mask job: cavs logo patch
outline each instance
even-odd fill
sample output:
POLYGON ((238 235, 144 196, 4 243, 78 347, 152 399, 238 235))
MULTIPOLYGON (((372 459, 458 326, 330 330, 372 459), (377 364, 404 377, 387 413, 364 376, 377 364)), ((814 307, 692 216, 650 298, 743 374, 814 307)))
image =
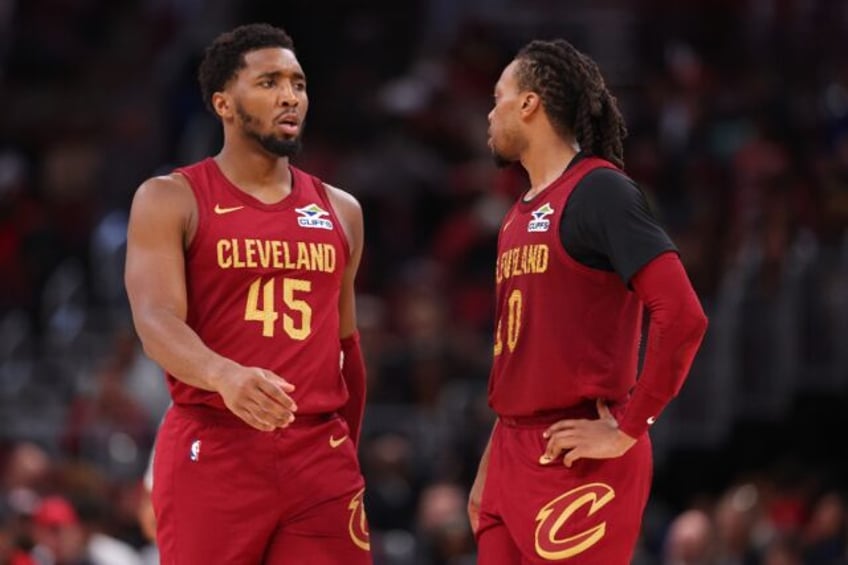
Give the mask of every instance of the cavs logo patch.
POLYGON ((540 510, 536 517, 535 548, 538 555, 547 560, 560 560, 570 558, 587 550, 603 538, 606 532, 606 521, 600 521, 574 533, 574 522, 584 523, 586 519, 591 516, 615 498, 615 492, 611 487, 603 483, 590 483, 571 490, 549 502, 540 510))
POLYGON ((547 232, 550 227, 550 220, 546 217, 554 213, 554 210, 549 202, 548 202, 532 212, 533 219, 529 221, 527 229, 528 232, 547 232))
POLYGON ((370 551, 370 538, 365 510, 363 501, 364 487, 350 501, 348 508, 351 512, 349 523, 349 534, 354 544, 361 549, 366 551, 370 551))
POLYGON ((324 217, 330 214, 316 204, 312 203, 307 206, 294 209, 299 214, 298 221, 299 227, 308 228, 312 228, 332 230, 333 226, 332 222, 324 217))

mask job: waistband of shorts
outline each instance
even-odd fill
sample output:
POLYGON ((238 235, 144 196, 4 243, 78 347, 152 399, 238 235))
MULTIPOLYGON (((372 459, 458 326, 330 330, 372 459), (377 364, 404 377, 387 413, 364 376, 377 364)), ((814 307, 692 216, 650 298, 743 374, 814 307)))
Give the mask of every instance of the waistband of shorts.
MULTIPOLYGON (((242 427, 249 425, 230 411, 199 404, 174 404, 170 409, 176 414, 206 424, 234 427, 242 427)), ((315 425, 327 422, 338 417, 336 412, 306 414, 296 413, 295 419, 288 427, 299 427, 315 425)))
MULTIPOLYGON (((558 421, 566 419, 586 419, 593 420, 599 417, 595 399, 591 399, 569 407, 528 415, 498 415, 498 422, 510 427, 519 428, 529 428, 546 427, 558 421)), ((625 404, 627 399, 625 398, 618 401, 607 401, 607 405, 614 414, 620 410, 625 404)))

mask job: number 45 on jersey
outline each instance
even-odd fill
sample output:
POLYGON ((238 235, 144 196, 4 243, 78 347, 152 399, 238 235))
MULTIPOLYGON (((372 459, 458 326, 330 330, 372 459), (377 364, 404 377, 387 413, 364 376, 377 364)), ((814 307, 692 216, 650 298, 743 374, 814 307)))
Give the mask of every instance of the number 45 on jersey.
POLYGON ((276 294, 276 289, 282 286, 282 304, 287 310, 283 312, 282 329, 292 339, 301 341, 306 339, 311 333, 312 309, 308 302, 296 297, 295 293, 307 293, 311 291, 311 281, 284 277, 270 279, 263 284, 261 277, 254 280, 249 287, 246 304, 244 317, 246 321, 262 323, 262 336, 274 338, 276 323, 280 316, 277 309, 276 294), (289 313, 299 312, 300 316, 300 324, 289 313), (260 286, 262 291, 262 305, 259 304, 260 292, 260 286))

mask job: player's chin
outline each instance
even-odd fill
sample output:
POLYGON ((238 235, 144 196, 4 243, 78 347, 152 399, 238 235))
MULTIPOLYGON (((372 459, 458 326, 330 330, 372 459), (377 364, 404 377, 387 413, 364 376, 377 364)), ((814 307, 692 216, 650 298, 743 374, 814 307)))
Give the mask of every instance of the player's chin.
POLYGON ((502 153, 493 148, 491 154, 496 167, 501 168, 505 168, 511 165, 515 160, 508 157, 502 153))
POLYGON ((293 133, 273 132, 272 137, 277 141, 281 143, 296 143, 300 142, 302 134, 302 130, 298 130, 297 133, 293 133))

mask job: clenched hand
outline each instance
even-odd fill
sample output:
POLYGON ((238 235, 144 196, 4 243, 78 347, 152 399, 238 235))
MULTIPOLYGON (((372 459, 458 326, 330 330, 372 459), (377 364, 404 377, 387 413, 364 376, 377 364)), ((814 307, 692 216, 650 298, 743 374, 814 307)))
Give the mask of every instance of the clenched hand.
POLYGON ((296 387, 270 371, 257 367, 244 367, 238 366, 221 378, 216 388, 228 409, 249 425, 261 431, 271 431, 277 428, 285 428, 294 420, 297 405, 289 395, 296 387))

